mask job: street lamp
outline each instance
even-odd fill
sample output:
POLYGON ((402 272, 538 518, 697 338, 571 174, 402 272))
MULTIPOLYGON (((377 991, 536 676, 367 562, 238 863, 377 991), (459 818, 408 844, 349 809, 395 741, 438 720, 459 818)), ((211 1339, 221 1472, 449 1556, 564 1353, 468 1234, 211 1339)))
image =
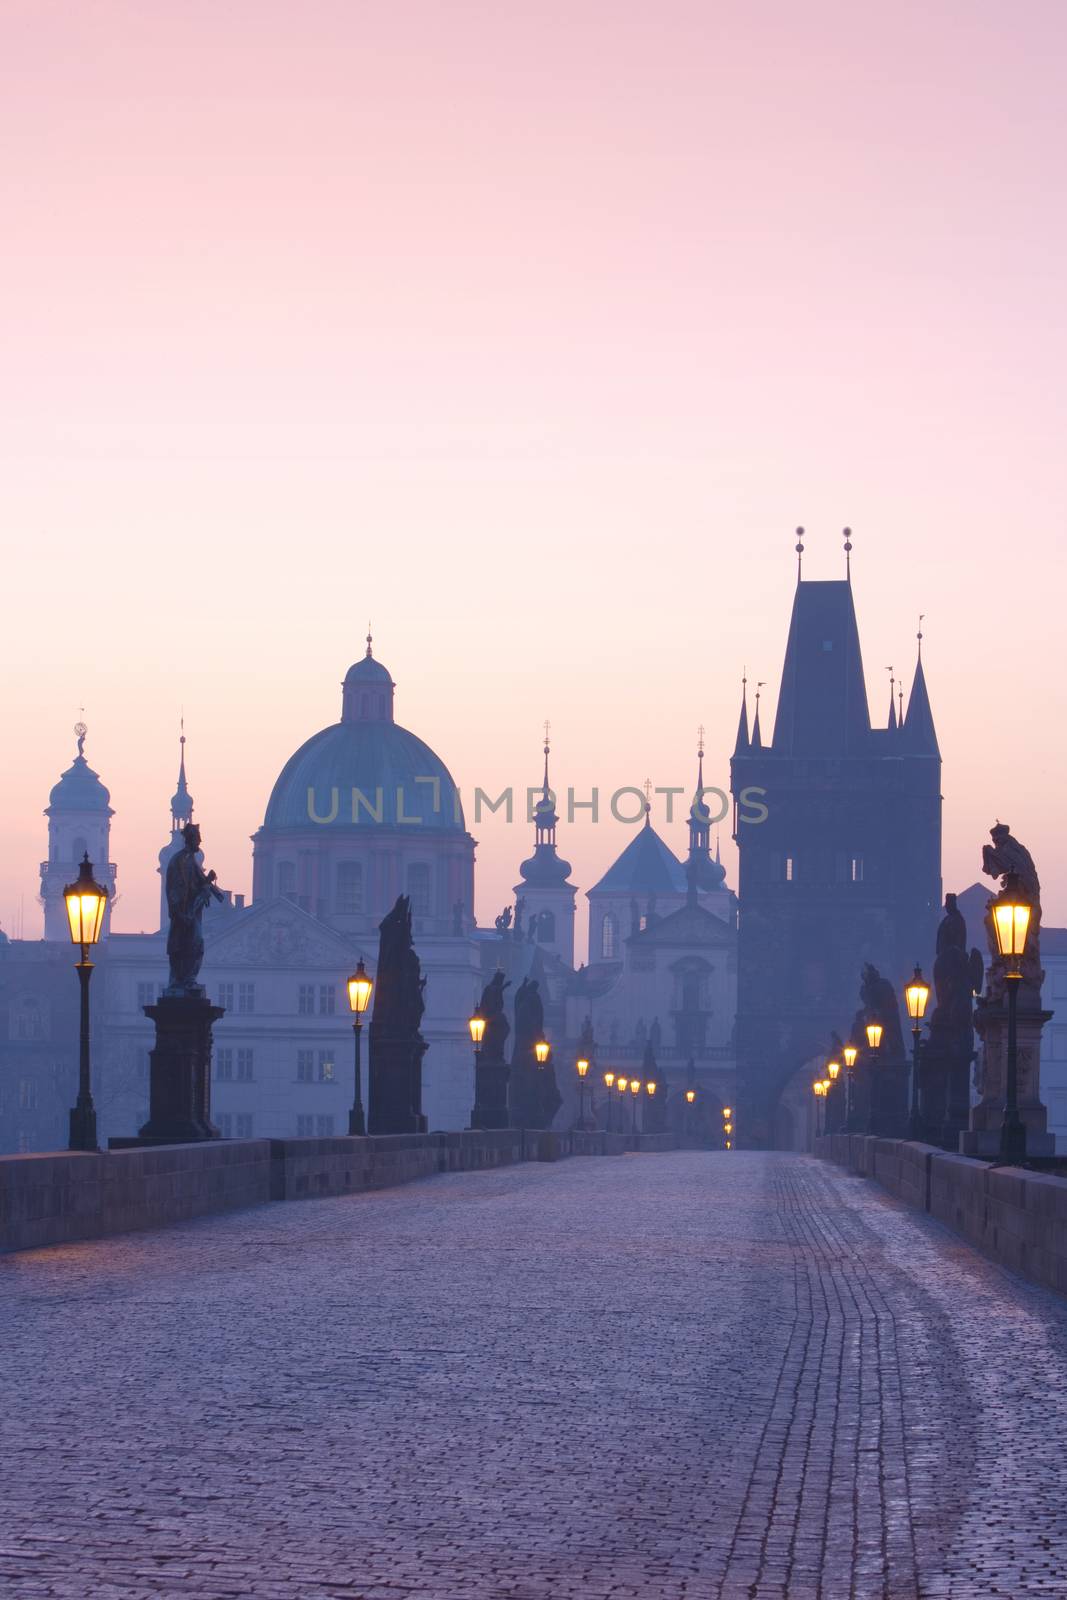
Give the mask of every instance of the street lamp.
POLYGON ((826 1091, 822 1080, 816 1080, 811 1087, 816 1098, 816 1136, 820 1135, 822 1131, 820 1116, 820 1101, 824 1096, 826 1091))
POLYGON ((585 1082, 589 1069, 590 1064, 587 1058, 579 1058, 576 1063, 576 1069, 579 1080, 579 1114, 578 1127, 583 1130, 586 1126, 585 1119, 585 1104, 584 1100, 585 1090, 585 1082))
POLYGON ((854 1070, 858 1054, 857 1048, 850 1043, 844 1045, 842 1051, 846 1073, 846 1119, 845 1130, 848 1134, 853 1132, 854 1108, 854 1070))
POLYGON ((910 1139, 917 1140, 921 1137, 921 1126, 919 1114, 919 1055, 921 1024, 929 997, 930 991, 918 965, 916 965, 913 977, 905 989, 905 998, 909 1017, 912 1021, 913 1048, 911 1098, 908 1133, 910 1139))
POLYGON ((349 1136, 365 1136, 366 1128, 361 1092, 361 1039, 362 1019, 369 1005, 373 989, 373 981, 367 973, 361 956, 358 962, 356 970, 347 981, 347 987, 350 1009, 353 1014, 353 1022, 355 1045, 354 1078, 354 1098, 349 1117, 349 1136))
POLYGON ((638 1100, 642 1086, 641 1081, 636 1078, 630 1080, 630 1088, 632 1096, 632 1133, 636 1138, 637 1132, 637 1110, 638 1100))
POLYGON ((477 1013, 469 1019, 469 1030, 476 1057, 480 1054, 480 1050, 486 1027, 486 1019, 477 1013))
POLYGON ((1000 1159, 1004 1162, 1017 1162, 1026 1158, 1026 1130, 1018 1111, 1017 1003, 1022 974, 1020 965, 1025 949, 1033 907, 1023 897, 1017 873, 1012 872, 1006 875, 1003 889, 992 905, 992 920, 1000 956, 1008 967, 1004 974, 1008 1000, 1008 1030, 1004 1112, 1000 1141, 1000 1159))
POLYGON ((542 1039, 535 1043, 534 1050, 535 1056, 538 1066, 544 1066, 548 1059, 550 1052, 550 1045, 546 1040, 542 1039))
POLYGON ((80 948, 80 960, 76 965, 80 986, 80 1025, 79 1086, 76 1104, 69 1114, 69 1149, 81 1151, 98 1150, 95 1107, 91 1095, 89 985, 93 967, 87 952, 100 938, 109 892, 94 881, 90 859, 86 851, 80 865, 78 879, 63 890, 72 943, 80 948))
POLYGON ((603 1081, 607 1091, 606 1100, 606 1131, 612 1131, 612 1100, 611 1091, 615 1082, 615 1075, 613 1071, 609 1070, 603 1074, 603 1081))

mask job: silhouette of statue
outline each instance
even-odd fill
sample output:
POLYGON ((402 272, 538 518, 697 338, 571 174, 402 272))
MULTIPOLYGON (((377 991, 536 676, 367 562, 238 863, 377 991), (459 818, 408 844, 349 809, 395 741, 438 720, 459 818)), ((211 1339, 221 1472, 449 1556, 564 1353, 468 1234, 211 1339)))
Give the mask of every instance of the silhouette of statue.
POLYGON ((965 1039, 968 1054, 972 1046, 974 993, 981 991, 983 972, 982 956, 977 949, 967 950, 967 936, 965 920, 958 908, 956 894, 948 893, 945 897, 945 911, 937 933, 933 975, 935 994, 935 1006, 930 1019, 931 1034, 943 1030, 944 1041, 962 1045, 965 1039))
POLYGON ((516 939, 521 939, 523 930, 523 918, 525 910, 525 897, 519 896, 515 902, 514 913, 514 935, 516 939))
POLYGON ((494 924, 497 932, 506 937, 510 929, 513 915, 511 907, 507 906, 503 910, 495 919, 494 924))
POLYGON ((201 833, 197 824, 189 822, 182 830, 183 848, 171 858, 166 869, 165 890, 170 923, 166 947, 170 965, 168 984, 165 993, 168 997, 203 996, 206 991, 196 981, 203 961, 204 943, 202 928, 203 912, 212 898, 222 901, 224 897, 217 888, 215 872, 205 873, 198 857, 201 845, 201 833))
POLYGON ((658 1015, 654 1018, 649 1031, 648 1037, 650 1049, 658 1050, 661 1044, 662 1038, 662 1030, 658 1015))
POLYGON ((881 1047, 882 1059, 904 1060, 904 1046, 897 995, 891 982, 880 974, 877 968, 868 962, 862 968, 860 992, 864 1010, 857 1032, 861 1038, 867 1021, 879 1021, 883 1028, 881 1047))
POLYGON ((419 1030, 425 1007, 424 996, 425 982, 412 940, 411 900, 402 894, 379 926, 380 938, 373 1013, 369 1030, 369 1095, 368 1132, 372 1134, 423 1132, 427 1124, 421 1108, 421 1062, 427 1046, 419 1030))
MULTIPOLYGON (((1026 946, 1020 965, 1023 980, 1019 999, 1022 1007, 1039 1008, 1043 975, 1040 953, 1040 928, 1041 918, 1040 885, 1033 859, 1024 846, 1012 836, 1009 826, 998 822, 990 831, 992 845, 983 846, 982 869, 984 874, 1001 880, 1002 889, 1009 873, 1015 873, 1022 894, 1032 907, 1026 946)), ((1005 998, 1005 965, 1000 956, 993 925, 991 910, 987 910, 985 922, 990 959, 986 1000, 1003 1002, 1005 998)))
POLYGON ((482 1056, 503 1061, 505 1046, 511 1030, 505 1011, 505 991, 511 984, 499 969, 484 988, 478 1008, 480 1015, 487 1021, 482 1047, 482 1056))
POLYGON ((551 1058, 541 1067, 537 1062, 534 1046, 544 1038, 544 1009, 537 980, 524 979, 516 993, 514 1005, 515 1017, 515 1035, 511 1066, 511 1122, 514 1127, 548 1128, 563 1101, 557 1087, 551 1058))
POLYGON ((503 972, 499 969, 484 987, 477 1010, 486 1023, 481 1049, 476 1052, 474 1104, 471 1115, 471 1128, 502 1129, 509 1126, 508 1091, 510 1072, 504 1056, 504 1049, 511 1030, 505 1012, 505 992, 509 984, 503 972))
POLYGON ((644 1084, 654 1081, 656 1086, 654 1095, 643 1094, 643 1130, 650 1133, 664 1132, 666 1124, 666 1109, 669 1090, 665 1076, 659 1069, 651 1035, 645 1047, 642 1063, 642 1080, 644 1084))

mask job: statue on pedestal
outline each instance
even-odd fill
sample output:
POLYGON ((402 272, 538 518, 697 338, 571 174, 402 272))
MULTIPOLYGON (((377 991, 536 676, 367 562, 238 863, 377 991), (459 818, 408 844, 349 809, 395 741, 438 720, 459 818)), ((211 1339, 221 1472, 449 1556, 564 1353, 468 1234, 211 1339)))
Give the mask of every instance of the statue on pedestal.
POLYGON ((412 939, 411 899, 401 894, 381 924, 374 1008, 369 1030, 369 1087, 368 1134, 425 1133, 426 1120, 421 1107, 421 1062, 427 1046, 419 1030, 425 1007, 424 997, 425 981, 412 939))
POLYGON ((536 1060, 535 1045, 544 1038, 544 1009, 537 980, 524 979, 516 993, 514 1004, 515 1032, 511 1066, 511 1126, 538 1129, 548 1129, 563 1101, 557 1086, 551 1058, 542 1066, 536 1060))
MULTIPOLYGON (((985 875, 999 879, 1003 889, 1007 873, 1015 873, 1022 894, 1032 907, 1025 951, 1020 964, 1022 975, 1019 998, 1020 1009, 1039 1009, 1043 974, 1040 955, 1040 928, 1041 918, 1040 885, 1033 859, 1024 846, 1012 836, 1009 826, 999 822, 989 831, 993 844, 982 847, 982 870, 985 875)), ((987 910, 986 928, 991 960, 988 972, 987 1001, 1002 1002, 1004 998, 1004 963, 1000 956, 992 920, 991 910, 987 910)))
POLYGON ((861 1007, 853 1020, 852 1037, 861 1053, 854 1081, 854 1117, 860 1126, 881 1137, 896 1137, 902 1134, 906 1125, 908 1105, 907 1092, 909 1070, 905 1053, 898 1000, 892 984, 869 961, 862 968, 860 991, 861 1007), (877 1051, 865 1046, 867 1023, 879 1022, 883 1030, 880 1047, 877 1051))
POLYGON ((474 1104, 471 1115, 471 1128, 502 1129, 509 1127, 508 1089, 510 1070, 505 1059, 505 1046, 511 1030, 505 1011, 505 991, 510 985, 502 970, 497 970, 483 991, 476 1011, 486 1022, 481 1047, 476 1051, 474 1104))
POLYGON ((938 929, 933 974, 935 1005, 929 1020, 929 1036, 923 1045, 920 1058, 920 1110, 928 1139, 954 1151, 968 1120, 970 1067, 974 1056, 974 996, 982 989, 983 959, 977 948, 968 951, 966 925, 955 894, 947 893, 945 899, 944 915, 938 929))

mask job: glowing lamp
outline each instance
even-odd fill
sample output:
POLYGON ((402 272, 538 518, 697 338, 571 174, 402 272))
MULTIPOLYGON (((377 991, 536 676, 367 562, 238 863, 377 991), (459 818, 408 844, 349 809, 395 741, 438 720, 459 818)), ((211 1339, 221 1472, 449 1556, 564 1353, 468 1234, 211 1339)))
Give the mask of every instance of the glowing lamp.
POLYGON ((347 981, 347 988, 350 1007, 353 1014, 360 1018, 366 1012, 372 995, 373 981, 367 973, 361 957, 355 972, 347 981))
POLYGON ((1014 872, 1007 875, 1004 889, 991 906, 993 924, 999 953, 1002 958, 1016 964, 1024 953, 1032 911, 1032 906, 1022 897, 1018 877, 1014 872))
POLYGON ((723 1106, 723 1116, 728 1117, 732 1116, 732 1109, 728 1106, 723 1106))
POLYGON ((908 1014, 914 1023, 918 1023, 923 1017, 930 994, 930 990, 917 964, 912 980, 905 988, 905 996, 908 1014))
POLYGON ((691 1105, 695 1102, 696 1092, 694 1089, 688 1089, 685 1093, 686 1102, 691 1105))
POLYGON ((850 1044, 846 1044, 843 1048, 843 1052, 844 1063, 847 1070, 851 1070, 854 1066, 857 1059, 858 1052, 856 1047, 850 1044))
POLYGON ((604 1073, 603 1080, 606 1088, 611 1089, 615 1081, 615 1076, 614 1072, 609 1070, 604 1073))
POLYGON ((882 1024, 878 1022, 871 1022, 866 1025, 866 1033, 868 1044, 871 1050, 877 1051, 880 1047, 884 1030, 882 1024))
POLYGON ((68 918, 72 943, 82 947, 96 944, 99 940, 108 898, 108 891, 93 880, 92 865, 86 852, 79 867, 79 875, 76 881, 64 888, 63 892, 68 918))
POLYGON ((581 1058, 576 1063, 576 1069, 580 1079, 584 1079, 588 1073, 590 1064, 587 1059, 581 1058))
POLYGON ((630 1089, 635 1096, 640 1093, 641 1085, 641 1081, 635 1078, 630 1081, 630 1089))
POLYGON ((616 1081, 616 1088, 621 1093, 625 1093, 628 1086, 628 1080, 625 1078, 620 1076, 616 1081))
POLYGON ((469 1029, 472 1042, 476 1048, 480 1047, 483 1039, 486 1027, 486 1019, 476 1012, 469 1020, 469 1029))
POLYGON ((732 1134, 733 1128, 732 1122, 728 1122, 724 1124, 724 1130, 727 1135, 732 1134))
POLYGON ((827 1070, 828 1076, 831 1082, 835 1082, 841 1070, 839 1061, 831 1060, 827 1066, 827 1070))
POLYGON ((535 1057, 538 1064, 543 1066, 547 1061, 550 1053, 550 1047, 547 1041, 543 1039, 536 1042, 534 1048, 535 1057))

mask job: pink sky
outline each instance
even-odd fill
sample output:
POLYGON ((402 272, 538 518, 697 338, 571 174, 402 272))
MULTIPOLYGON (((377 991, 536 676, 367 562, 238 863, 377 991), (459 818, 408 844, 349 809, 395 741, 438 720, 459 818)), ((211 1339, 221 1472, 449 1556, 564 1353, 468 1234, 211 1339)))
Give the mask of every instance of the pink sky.
MULTIPOLYGON (((372 615, 378 652, 398 682, 398 716, 442 754, 465 790, 536 781, 542 719, 552 718, 559 785, 689 781, 697 724, 707 725, 710 781, 726 785, 742 665, 767 682, 770 723, 793 587, 793 525, 807 524, 809 576, 839 576, 841 524, 855 528, 854 579, 872 704, 887 705, 886 664, 911 669, 918 611, 944 758, 946 888, 973 882, 989 824, 1003 816, 1036 854, 1049 921, 1067 921, 1062 562, 1065 529, 1066 11, 1056 3, 693 4, 183 0, 181 5, 6 0, 1 24, 0 181, 5 227, 0 308, 0 526, 5 530, 0 919, 35 936, 47 790, 73 754, 70 727, 85 704, 90 758, 112 790, 123 930, 154 926, 181 706, 208 857, 227 887, 250 889, 250 845, 274 777, 293 747, 339 713, 339 684, 372 615), (65 619, 81 604, 99 620, 91 661, 65 619), (991 627, 1008 624, 1018 654, 999 650, 991 627)), ((488 921, 510 895, 529 830, 486 819, 479 828, 479 916, 488 921)), ((559 840, 584 890, 632 835, 617 825, 573 826, 559 840)))

